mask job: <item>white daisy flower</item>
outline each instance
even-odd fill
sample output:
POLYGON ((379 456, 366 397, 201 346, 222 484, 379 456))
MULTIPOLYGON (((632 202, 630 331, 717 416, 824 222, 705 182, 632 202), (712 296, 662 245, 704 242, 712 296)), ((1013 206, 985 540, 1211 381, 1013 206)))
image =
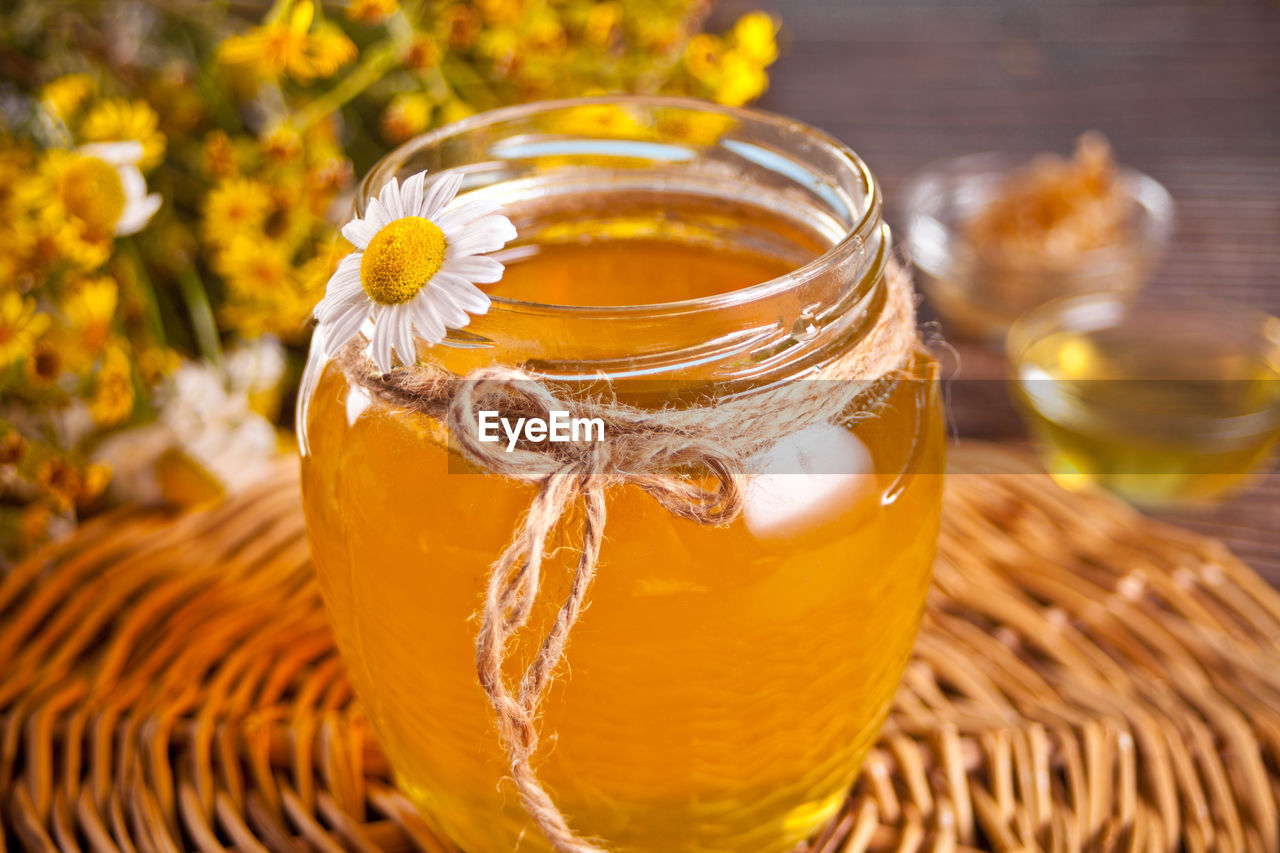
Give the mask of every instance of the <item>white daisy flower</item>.
POLYGON ((447 329, 462 329, 473 316, 487 313, 491 299, 475 285, 498 282, 503 274, 503 264, 485 254, 499 250, 517 235, 513 226, 493 202, 466 202, 445 213, 463 183, 460 172, 445 173, 424 189, 425 171, 407 178, 402 186, 393 178, 369 203, 363 219, 356 217, 343 228, 342 234, 356 249, 339 263, 315 312, 318 323, 316 332, 323 356, 331 356, 372 321, 370 353, 379 370, 391 371, 394 354, 404 366, 416 363, 416 339, 436 343, 444 339, 447 329))
POLYGON ((120 141, 116 142, 84 144, 75 150, 85 165, 90 166, 97 160, 99 170, 108 167, 113 170, 119 186, 102 176, 101 184, 110 198, 98 199, 97 203, 108 217, 114 217, 113 231, 117 237, 136 233, 144 228, 162 204, 161 195, 148 193, 146 181, 137 165, 143 155, 143 147, 138 141, 120 141))

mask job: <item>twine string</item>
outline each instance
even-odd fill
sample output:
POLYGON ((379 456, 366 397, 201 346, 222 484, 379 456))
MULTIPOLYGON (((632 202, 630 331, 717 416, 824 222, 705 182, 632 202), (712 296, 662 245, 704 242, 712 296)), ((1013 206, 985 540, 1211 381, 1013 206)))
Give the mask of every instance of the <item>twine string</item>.
POLYGON ((444 419, 461 455, 481 470, 537 486, 536 492, 508 544, 490 570, 476 643, 476 673, 494 713, 513 779, 527 813, 559 853, 605 853, 605 848, 576 834, 539 779, 531 763, 539 742, 538 712, 595 579, 606 520, 606 491, 617 484, 641 487, 672 515, 713 527, 737 519, 744 504, 748 461, 784 436, 846 412, 874 382, 902 372, 918 346, 911 281, 903 269, 892 263, 885 273, 886 294, 874 325, 853 347, 811 378, 839 382, 793 382, 759 394, 679 409, 648 410, 606 400, 559 399, 535 374, 509 366, 484 367, 459 378, 435 366, 421 365, 384 374, 375 371, 356 340, 336 357, 347 378, 386 404, 444 419), (579 504, 584 510, 578 557, 567 596, 514 691, 502 673, 511 642, 527 624, 538 597, 548 537, 579 504), (600 418, 605 425, 603 440, 508 447, 481 440, 478 413, 488 410, 546 419, 552 411, 568 411, 572 417, 600 418))

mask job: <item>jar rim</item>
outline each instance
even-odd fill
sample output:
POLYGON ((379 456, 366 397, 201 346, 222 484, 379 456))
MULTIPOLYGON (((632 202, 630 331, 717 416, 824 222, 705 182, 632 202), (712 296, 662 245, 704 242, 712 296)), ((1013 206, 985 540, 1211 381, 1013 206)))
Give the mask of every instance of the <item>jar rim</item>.
POLYGON ((846 224, 842 236, 818 256, 785 274, 738 289, 689 299, 664 302, 598 306, 547 303, 490 294, 491 308, 529 315, 567 315, 596 318, 621 317, 640 315, 670 316, 724 308, 770 298, 815 278, 850 256, 862 251, 882 224, 882 190, 868 166, 848 145, 810 125, 769 111, 727 106, 691 97, 618 94, 586 97, 541 100, 485 111, 429 131, 406 142, 384 155, 367 173, 356 188, 356 212, 361 215, 368 200, 416 153, 441 145, 450 138, 520 118, 578 107, 605 106, 642 106, 650 108, 673 108, 717 114, 796 137, 796 145, 804 151, 820 149, 830 156, 867 189, 861 216, 846 224))

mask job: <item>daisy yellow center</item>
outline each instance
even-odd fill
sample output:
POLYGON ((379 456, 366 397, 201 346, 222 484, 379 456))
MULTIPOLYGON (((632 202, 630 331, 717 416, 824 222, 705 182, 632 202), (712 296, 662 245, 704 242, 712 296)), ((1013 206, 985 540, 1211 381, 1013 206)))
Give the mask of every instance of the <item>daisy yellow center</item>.
POLYGON ((114 167, 97 157, 81 156, 71 162, 62 177, 60 195, 68 212, 85 223, 95 234, 106 235, 113 233, 126 205, 124 187, 119 175, 114 167))
POLYGON ((393 221, 384 227, 370 240, 361 260, 360 276, 364 290, 373 301, 383 304, 402 304, 415 297, 441 269, 445 258, 446 242, 443 231, 428 219, 421 217, 406 217, 393 221))

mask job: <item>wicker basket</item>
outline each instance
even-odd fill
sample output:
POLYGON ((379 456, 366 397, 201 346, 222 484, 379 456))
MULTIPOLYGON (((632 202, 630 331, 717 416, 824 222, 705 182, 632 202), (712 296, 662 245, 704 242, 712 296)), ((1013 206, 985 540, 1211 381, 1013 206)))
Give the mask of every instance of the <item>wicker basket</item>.
MULTIPOLYGON (((1015 454, 970 445, 954 452, 935 582, 926 621, 892 716, 843 812, 809 847, 809 851, 1120 850, 1280 851, 1280 596, 1216 542, 1149 520, 1107 497, 1065 494, 1015 454)), ((0 585, 0 850, 172 853, 179 851, 448 851, 397 791, 354 701, 313 586, 294 473, 290 470, 249 494, 211 511, 176 516, 152 509, 121 512, 93 521, 72 538, 13 569, 0 585)))

